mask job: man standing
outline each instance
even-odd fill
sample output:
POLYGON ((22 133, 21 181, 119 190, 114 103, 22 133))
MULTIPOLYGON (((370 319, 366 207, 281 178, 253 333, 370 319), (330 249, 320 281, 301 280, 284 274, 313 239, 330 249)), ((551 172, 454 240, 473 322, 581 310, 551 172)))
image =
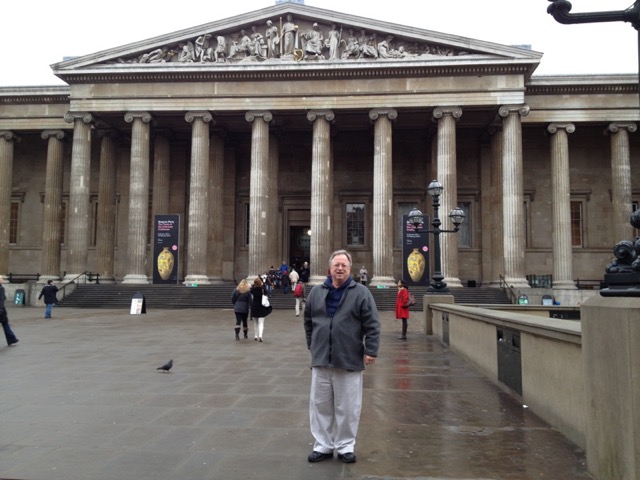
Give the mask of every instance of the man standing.
POLYGON ((19 342, 10 326, 7 313, 5 306, 6 295, 5 294, 5 289, 4 289, 2 276, 0 276, 0 322, 2 325, 8 347, 19 342))
POLYGON ((351 277, 352 257, 346 250, 338 250, 331 255, 329 262, 330 275, 323 284, 314 286, 307 298, 304 313, 304 323, 307 345, 310 350, 312 373, 309 411, 311 432, 315 439, 313 450, 308 457, 308 462, 317 462, 333 457, 334 449, 343 463, 353 463, 357 460, 354 453, 362 403, 363 373, 366 365, 373 365, 379 349, 380 323, 377 309, 371 292, 351 277))
POLYGON ((49 279, 38 297, 38 301, 44 296, 45 310, 45 314, 44 319, 52 318, 52 308, 57 302, 57 296, 58 288, 53 284, 51 279, 49 279))

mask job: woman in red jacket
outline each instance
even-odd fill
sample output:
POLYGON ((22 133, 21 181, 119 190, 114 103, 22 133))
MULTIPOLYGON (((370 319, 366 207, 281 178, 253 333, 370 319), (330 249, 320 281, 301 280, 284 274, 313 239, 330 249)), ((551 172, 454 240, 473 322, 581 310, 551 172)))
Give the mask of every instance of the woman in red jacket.
POLYGON ((408 326, 409 312, 408 302, 409 300, 409 294, 407 285, 404 280, 399 280, 397 284, 398 290, 395 308, 396 319, 402 320, 402 334, 397 338, 399 339, 406 340, 406 335, 408 326))

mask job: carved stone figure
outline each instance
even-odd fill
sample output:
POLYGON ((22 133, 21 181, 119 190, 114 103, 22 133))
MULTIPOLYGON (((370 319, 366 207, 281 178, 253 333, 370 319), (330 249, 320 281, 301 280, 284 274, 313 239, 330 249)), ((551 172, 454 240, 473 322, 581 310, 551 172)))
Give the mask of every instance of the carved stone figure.
POLYGON ((305 59, 312 55, 316 58, 322 57, 322 51, 324 47, 323 38, 322 34, 320 31, 317 23, 314 23, 311 30, 307 31, 302 35, 304 43, 305 59))
POLYGON ((374 58, 378 58, 378 53, 377 48, 375 44, 375 39, 376 35, 374 34, 370 37, 366 34, 365 30, 361 30, 360 35, 358 39, 360 51, 359 52, 359 58, 368 57, 374 58))
POLYGON ((240 33, 240 41, 233 41, 232 45, 230 49, 229 58, 239 58, 242 56, 251 55, 251 38, 247 35, 245 30, 243 28, 240 33))
POLYGON ((251 42, 250 51, 251 55, 258 57, 266 57, 266 47, 263 35, 257 31, 257 26, 252 26, 251 42))
POLYGON ((187 43, 182 45, 182 49, 178 61, 182 63, 186 63, 193 62, 195 58, 195 50, 192 42, 188 41, 187 43))
POLYGON ((339 58, 339 50, 341 35, 341 29, 339 32, 336 28, 336 24, 332 24, 329 32, 328 33, 328 37, 327 41, 329 50, 329 59, 335 60, 339 58))
POLYGON ((280 42, 280 38, 278 28, 274 26, 272 21, 268 19, 267 24, 266 36, 267 42, 267 58, 275 58, 279 56, 280 42))
POLYGON ((393 40, 393 36, 389 35, 382 41, 378 43, 378 52, 379 58, 391 59, 396 58, 401 58, 405 55, 402 54, 404 53, 392 48, 391 41, 393 40))
POLYGON ((282 32, 281 34, 283 42, 283 46, 282 55, 292 55, 295 47, 295 36, 298 28, 293 22, 291 13, 286 16, 286 22, 282 26, 282 32))
POLYGON ((224 36, 217 36, 217 45, 214 51, 214 59, 216 63, 222 63, 226 61, 226 40, 224 36))
MULTIPOLYGON (((194 60, 197 60, 201 62, 205 62, 206 60, 205 56, 206 56, 208 49, 210 54, 209 39, 211 38, 211 34, 206 34, 198 37, 195 41, 195 50, 194 52, 195 56, 194 60)), ((212 59, 209 55, 209 61, 212 59)))
POLYGON ((341 55, 341 59, 347 59, 351 57, 358 58, 360 50, 358 39, 355 35, 353 30, 350 28, 348 39, 346 43, 346 46, 344 50, 341 55))

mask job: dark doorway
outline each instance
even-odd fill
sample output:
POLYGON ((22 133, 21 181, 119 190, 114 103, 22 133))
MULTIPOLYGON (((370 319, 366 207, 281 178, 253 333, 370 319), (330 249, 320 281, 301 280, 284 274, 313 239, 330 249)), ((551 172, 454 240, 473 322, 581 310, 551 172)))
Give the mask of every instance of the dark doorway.
POLYGON ((302 264, 310 261, 310 238, 309 234, 310 226, 290 226, 289 239, 289 244, 290 248, 289 255, 289 263, 292 267, 295 266, 299 269, 302 264))

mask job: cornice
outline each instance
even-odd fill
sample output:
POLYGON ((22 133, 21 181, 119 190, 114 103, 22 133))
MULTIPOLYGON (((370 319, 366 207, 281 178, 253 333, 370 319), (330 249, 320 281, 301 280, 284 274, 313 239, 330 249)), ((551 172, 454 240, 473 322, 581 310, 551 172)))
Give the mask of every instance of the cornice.
POLYGON ((525 93, 527 96, 540 95, 562 95, 605 94, 637 94, 638 90, 638 75, 600 75, 592 76, 584 75, 582 76, 563 76, 533 77, 525 84, 525 93))

